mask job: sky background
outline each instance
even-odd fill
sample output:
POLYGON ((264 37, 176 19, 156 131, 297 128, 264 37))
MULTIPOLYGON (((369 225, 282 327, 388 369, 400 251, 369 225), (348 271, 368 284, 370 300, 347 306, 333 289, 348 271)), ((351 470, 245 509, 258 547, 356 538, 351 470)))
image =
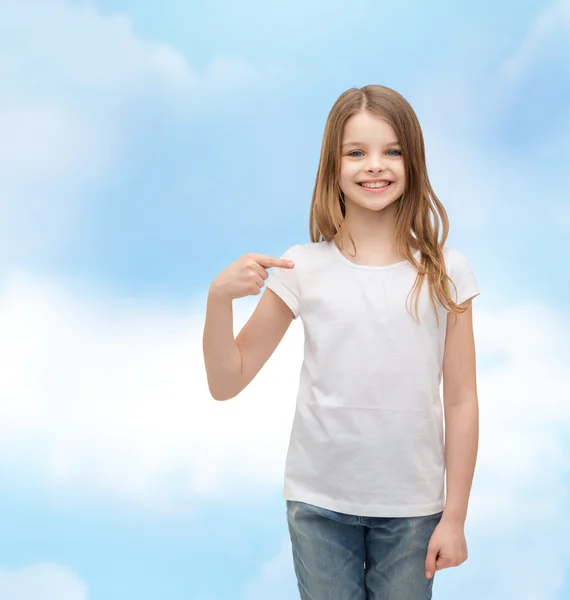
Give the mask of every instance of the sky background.
MULTIPOLYGON (((424 131, 431 182, 451 217, 449 244, 468 256, 482 292, 474 304, 481 428, 479 457, 466 528, 470 559, 460 567, 436 573, 434 596, 441 600, 570 600, 570 374, 569 264, 570 206, 566 181, 570 157, 570 1, 529 0, 497 2, 343 2, 339 0, 149 1, 0 0, 0 600, 292 600, 297 597, 281 483, 302 356, 302 324, 295 322, 264 369, 244 392, 230 402, 215 402, 208 394, 201 343, 207 289, 215 274, 246 251, 278 256, 295 244, 309 242, 309 208, 326 117, 336 98, 349 87, 383 83, 401 92, 416 110, 424 131)), ((246 321, 259 299, 255 296, 234 302, 236 333, 246 321)))

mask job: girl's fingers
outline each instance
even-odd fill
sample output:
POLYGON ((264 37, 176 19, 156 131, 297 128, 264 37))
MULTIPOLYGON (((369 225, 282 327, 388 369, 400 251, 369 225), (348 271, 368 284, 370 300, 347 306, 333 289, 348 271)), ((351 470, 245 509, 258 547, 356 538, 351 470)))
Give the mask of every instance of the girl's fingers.
POLYGON ((263 267, 266 268, 278 267, 279 268, 292 268, 295 264, 291 261, 285 260, 285 259, 269 257, 264 255, 252 254, 251 257, 263 267))

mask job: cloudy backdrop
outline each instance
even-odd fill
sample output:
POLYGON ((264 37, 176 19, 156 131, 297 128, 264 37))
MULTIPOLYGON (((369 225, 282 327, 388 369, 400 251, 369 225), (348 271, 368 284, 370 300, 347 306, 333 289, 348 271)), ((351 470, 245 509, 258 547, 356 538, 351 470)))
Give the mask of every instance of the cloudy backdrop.
MULTIPOLYGON (((431 180, 451 219, 450 244, 468 256, 483 292, 474 304, 481 428, 479 458, 466 528, 470 557, 462 567, 437 573, 434 594, 440 600, 570 600, 570 484, 569 265, 570 206, 565 178, 570 158, 570 2, 534 0, 464 3, 300 1, 211 0, 207 2, 110 0, 0 0, 0 579, 1 600, 293 600, 297 595, 282 494, 282 478, 302 354, 302 325, 296 321, 257 379, 238 398, 219 404, 209 396, 202 357, 201 340, 207 288, 218 271, 248 250, 278 256, 293 244, 309 242, 308 213, 326 116, 337 96, 350 87, 376 83, 396 88, 412 103, 424 128, 431 180)), ((234 302, 236 332, 244 324, 259 299, 255 297, 234 302)))

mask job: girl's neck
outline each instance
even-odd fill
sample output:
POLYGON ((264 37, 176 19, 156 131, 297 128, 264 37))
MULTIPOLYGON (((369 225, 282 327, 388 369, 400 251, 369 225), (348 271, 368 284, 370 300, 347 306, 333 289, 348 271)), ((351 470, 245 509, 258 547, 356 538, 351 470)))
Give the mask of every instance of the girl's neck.
POLYGON ((347 206, 346 214, 341 232, 334 237, 344 251, 348 250, 350 254, 354 254, 354 249, 350 240, 349 233, 353 238, 357 250, 357 257, 397 258, 394 246, 395 236, 395 206, 391 205, 379 212, 370 211, 357 206, 347 206))
MULTIPOLYGON (((333 238, 341 249, 344 256, 353 262, 364 265, 388 265, 400 262, 407 258, 396 251, 395 244, 396 206, 390 205, 380 212, 375 212, 348 205, 342 231, 333 238), (351 235, 356 247, 356 256, 349 235, 351 235)), ((417 247, 411 247, 412 253, 416 251, 417 247)))

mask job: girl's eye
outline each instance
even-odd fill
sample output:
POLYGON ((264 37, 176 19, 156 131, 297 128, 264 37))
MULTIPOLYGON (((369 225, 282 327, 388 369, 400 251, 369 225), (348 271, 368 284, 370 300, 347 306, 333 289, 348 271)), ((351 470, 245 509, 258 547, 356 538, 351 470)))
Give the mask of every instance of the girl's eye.
MULTIPOLYGON (((398 150, 392 149, 387 152, 394 152, 397 154, 395 155, 391 155, 394 156, 398 156, 402 154, 402 152, 398 150)), ((352 156, 356 153, 363 153, 360 151, 352 151, 348 153, 348 156, 352 156)))

